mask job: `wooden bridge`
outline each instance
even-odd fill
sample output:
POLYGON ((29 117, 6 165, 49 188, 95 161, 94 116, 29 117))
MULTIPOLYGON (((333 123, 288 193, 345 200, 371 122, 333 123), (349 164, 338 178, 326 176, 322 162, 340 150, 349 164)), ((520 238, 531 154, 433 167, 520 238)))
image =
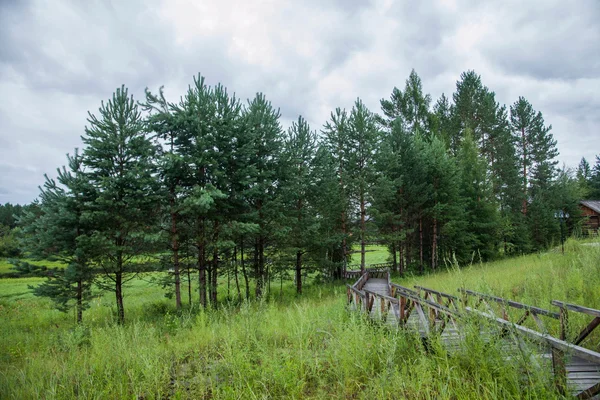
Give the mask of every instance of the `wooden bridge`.
POLYGON ((534 355, 529 361, 535 363, 541 368, 552 368, 555 385, 561 394, 570 394, 580 399, 600 398, 600 353, 583 347, 582 343, 600 323, 600 311, 559 301, 552 301, 552 305, 558 308, 556 312, 469 290, 461 289, 458 296, 419 286, 408 288, 392 283, 390 279, 389 269, 371 268, 362 274, 358 271, 346 271, 346 279, 357 279, 353 285, 347 285, 347 300, 350 308, 365 313, 372 319, 391 326, 410 329, 418 333, 426 340, 433 335, 438 336, 449 354, 458 350, 464 341, 466 324, 474 320, 478 321, 482 337, 488 341, 495 340, 500 341, 508 359, 513 359, 526 348, 534 355), (578 313, 594 319, 572 339, 569 334, 569 317, 570 313, 578 313), (547 323, 559 326, 560 334, 558 338, 548 334, 547 323), (513 318, 515 311, 519 313, 518 318, 513 318))

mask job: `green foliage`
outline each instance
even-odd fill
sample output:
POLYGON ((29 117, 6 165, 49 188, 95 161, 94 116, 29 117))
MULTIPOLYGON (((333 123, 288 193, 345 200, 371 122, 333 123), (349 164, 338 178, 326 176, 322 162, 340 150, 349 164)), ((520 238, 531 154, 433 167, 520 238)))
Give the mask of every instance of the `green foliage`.
POLYGON ((18 242, 17 235, 14 229, 10 230, 9 226, 0 224, 0 257, 17 257, 21 254, 21 250, 18 242))
POLYGON ((78 238, 78 242, 85 248, 91 258, 104 272, 103 288, 114 290, 116 294, 119 320, 124 321, 122 285, 128 278, 125 274, 138 272, 140 264, 133 262, 133 257, 151 252, 157 236, 154 226, 159 211, 157 207, 158 200, 154 161, 156 147, 147 136, 138 106, 128 94, 128 90, 123 86, 114 93, 112 98, 106 103, 102 102, 98 117, 90 113, 88 120, 89 124, 82 139, 86 146, 83 152, 83 165, 87 168, 86 175, 89 185, 95 189, 95 195, 92 202, 86 206, 83 217, 93 228, 93 232, 89 235, 78 238))

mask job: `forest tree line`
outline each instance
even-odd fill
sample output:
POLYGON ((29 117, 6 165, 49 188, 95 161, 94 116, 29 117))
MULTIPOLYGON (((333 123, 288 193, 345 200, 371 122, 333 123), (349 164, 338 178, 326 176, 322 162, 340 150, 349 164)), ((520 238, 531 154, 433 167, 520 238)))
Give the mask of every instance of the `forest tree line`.
POLYGON ((188 302, 217 305, 219 277, 226 273, 235 279, 234 298, 262 297, 273 278, 294 279, 299 294, 308 271, 339 279, 349 266, 353 245, 361 245, 360 269, 365 269, 365 245, 376 242, 388 246, 395 271, 421 273, 455 263, 460 265, 544 249, 560 240, 561 222, 556 217, 558 211, 569 212, 568 231, 577 229, 578 201, 600 189, 600 158, 592 168, 584 159, 576 173, 557 166, 558 150, 549 125, 523 96, 508 107, 500 104, 474 71, 463 72, 450 99, 443 94, 435 103, 423 90, 421 79, 413 70, 402 89, 394 88, 389 98, 381 100, 381 109, 374 113, 358 98, 350 110, 337 108, 318 132, 301 116, 284 131, 279 110, 261 93, 244 103, 222 85, 209 86, 199 74, 179 101, 167 101, 162 90, 146 91, 144 100, 135 100, 123 86, 94 114, 90 112, 82 139, 85 147, 69 156, 55 179, 47 177, 38 201, 19 218, 23 247, 31 256, 61 258, 68 266, 63 273, 35 289, 36 294, 50 296, 64 309, 75 303, 80 322, 93 284, 114 292, 119 322, 125 319, 123 287, 136 273, 146 271, 149 259, 158 260, 162 269, 169 272, 162 283, 173 293, 178 310, 182 307, 183 280, 193 272, 200 290, 188 294, 188 302))

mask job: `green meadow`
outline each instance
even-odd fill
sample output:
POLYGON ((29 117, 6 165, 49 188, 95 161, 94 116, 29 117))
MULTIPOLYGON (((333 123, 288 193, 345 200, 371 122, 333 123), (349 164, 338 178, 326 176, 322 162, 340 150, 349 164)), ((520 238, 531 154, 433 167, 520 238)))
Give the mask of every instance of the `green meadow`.
MULTIPOLYGON (((178 314, 171 299, 165 298, 163 290, 152 281, 157 273, 138 276, 129 283, 125 291, 126 324, 116 324, 113 293, 98 293, 85 313, 83 326, 76 326, 73 313, 66 314, 53 310, 51 301, 32 296, 27 286, 42 282, 41 278, 0 279, 0 399, 153 399, 158 398, 185 399, 209 398, 246 399, 289 398, 401 398, 434 399, 562 398, 553 389, 548 371, 534 369, 524 360, 507 362, 499 345, 485 343, 474 331, 461 352, 449 355, 439 345, 427 350, 412 332, 393 329, 365 320, 363 316, 347 311, 344 282, 326 284, 309 281, 302 296, 295 296, 292 282, 284 282, 282 295, 274 282, 271 296, 260 301, 240 302, 227 299, 226 281, 221 283, 221 303, 216 309, 201 310, 192 304, 178 314)), ((452 293, 460 286, 551 309, 550 300, 557 299, 600 309, 600 246, 568 241, 565 254, 555 251, 481 264, 458 267, 425 276, 394 277, 394 281, 405 286, 420 285, 452 293)), ((385 248, 367 253, 367 263, 385 262, 385 248)), ((590 348, 598 350, 598 337, 594 336, 587 342, 590 348)), ((586 321, 573 317, 573 330, 586 321)))

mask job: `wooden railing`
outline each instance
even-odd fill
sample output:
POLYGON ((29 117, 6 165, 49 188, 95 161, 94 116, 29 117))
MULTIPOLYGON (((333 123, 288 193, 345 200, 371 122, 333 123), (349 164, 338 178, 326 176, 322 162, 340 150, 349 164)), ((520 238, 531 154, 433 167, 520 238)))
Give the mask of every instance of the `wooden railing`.
MULTIPOLYGON (((348 285, 348 304, 355 303, 358 309, 373 317, 378 314, 385 322, 390 313, 397 322, 398 326, 406 326, 412 313, 416 312, 419 323, 423 328, 424 335, 441 334, 449 325, 458 331, 457 321, 467 313, 481 317, 501 326, 501 337, 511 333, 527 337, 532 340, 548 346, 551 350, 555 384, 561 393, 566 394, 568 390, 566 361, 571 357, 578 357, 591 363, 591 369, 595 365, 600 370, 600 352, 579 346, 600 324, 600 310, 585 307, 554 300, 551 304, 559 308, 560 312, 556 312, 487 294, 459 288, 462 298, 439 291, 419 286, 415 290, 390 282, 389 271, 367 271, 352 286, 348 285), (568 330, 568 312, 582 313, 594 317, 571 342, 567 340, 568 330), (368 279, 374 277, 387 278, 390 296, 363 289, 368 279), (548 334, 546 326, 540 317, 546 317, 560 322, 560 339, 548 334), (512 320, 508 308, 524 311, 518 318, 512 320), (539 332, 523 325, 530 317, 539 332), (469 298, 476 299, 475 304, 469 304, 469 298), (373 310, 377 300, 380 310, 373 310), (485 311, 479 310, 483 306, 485 311), (500 317, 496 314, 500 310, 500 317)), ((588 399, 600 394, 600 382, 588 387, 589 381, 581 381, 582 387, 574 394, 577 398, 588 399)))
POLYGON ((374 269, 371 268, 366 270, 366 272, 360 276, 356 282, 352 285, 347 285, 347 292, 348 304, 359 310, 370 312, 373 306, 374 298, 369 294, 373 293, 363 289, 368 280, 372 278, 378 278, 387 279, 389 286, 390 278, 389 270, 385 269, 386 270, 374 269))
POLYGON ((497 304, 500 309, 502 319, 512 322, 517 325, 522 325, 531 317, 541 332, 548 332, 544 322, 538 317, 543 316, 558 320, 560 319, 559 313, 554 312, 541 308, 506 299, 461 288, 459 291, 464 294, 463 301, 464 305, 468 306, 470 297, 477 299, 477 303, 472 308, 476 309, 482 305, 486 307, 487 311, 493 315, 497 313, 490 303, 497 304), (515 321, 511 321, 510 315, 508 311, 508 307, 525 311, 523 315, 515 321))
MULTIPOLYGON (((491 320, 501 325, 503 334, 510 331, 523 335, 533 340, 549 346, 551 350, 553 373, 557 388, 562 394, 567 394, 567 377, 566 360, 570 357, 578 357, 588 361, 600 367, 600 353, 580 346, 583 341, 600 325, 600 310, 598 310, 554 300, 550 303, 560 309, 559 313, 490 295, 463 289, 458 289, 467 296, 463 299, 467 305, 469 296, 478 299, 477 303, 472 307, 464 307, 468 312, 475 313, 491 320), (568 325, 568 311, 583 313, 594 317, 590 323, 570 342, 567 337, 568 325), (553 337, 548 332, 540 316, 551 318, 560 322, 560 338, 553 337), (523 310, 524 314, 515 321, 511 322, 507 307, 523 310), (540 332, 523 326, 528 317, 532 318, 540 332), (489 302, 493 302, 500 305, 502 315, 500 319, 495 313, 495 310, 489 302), (488 312, 482 312, 476 308, 484 304, 488 312)), ((577 393, 576 397, 584 399, 590 398, 600 393, 600 381, 594 385, 577 393)))

